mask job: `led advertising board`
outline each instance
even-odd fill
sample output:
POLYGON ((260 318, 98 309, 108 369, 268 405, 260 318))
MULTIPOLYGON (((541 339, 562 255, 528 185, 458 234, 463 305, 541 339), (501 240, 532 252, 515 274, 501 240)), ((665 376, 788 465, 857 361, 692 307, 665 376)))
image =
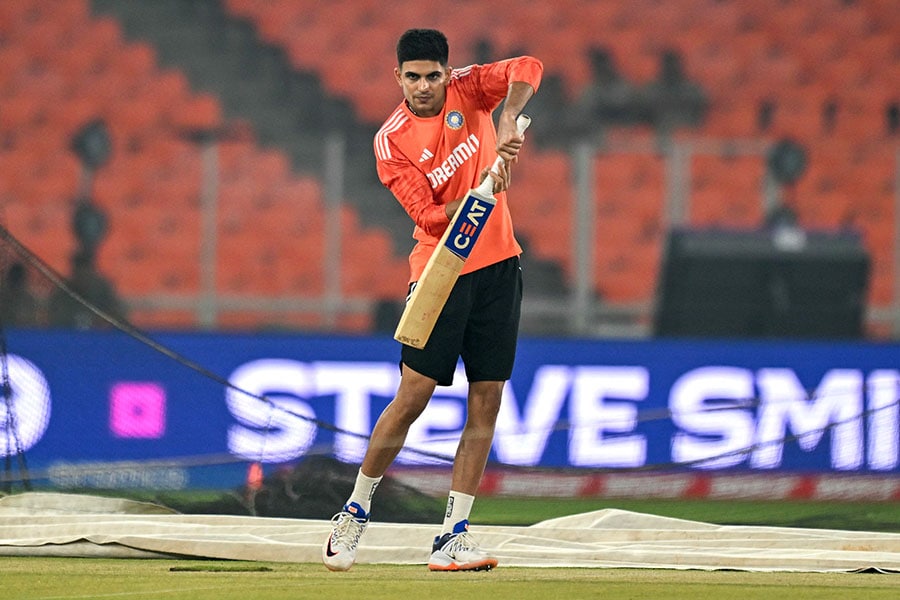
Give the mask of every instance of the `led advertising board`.
MULTIPOLYGON (((490 460, 505 464, 618 469, 653 467, 712 471, 717 470, 900 473, 900 347, 891 344, 711 340, 577 341, 522 339, 513 378, 505 389, 490 460)), ((387 337, 325 337, 292 335, 158 334, 153 340, 184 360, 180 361, 119 333, 15 330, 7 332, 8 355, 4 369, 11 386, 0 411, 0 455, 25 454, 30 470, 50 472, 58 483, 77 471, 77 465, 127 461, 219 460, 244 468, 247 462, 292 463, 312 452, 329 454, 353 464, 360 461, 375 420, 391 399, 399 380, 399 345, 387 337)), ((448 464, 465 419, 466 380, 461 367, 452 386, 439 387, 429 406, 410 431, 398 464, 448 464)), ((200 477, 169 470, 148 485, 170 487, 221 485, 217 473, 236 473, 225 469, 200 477)))

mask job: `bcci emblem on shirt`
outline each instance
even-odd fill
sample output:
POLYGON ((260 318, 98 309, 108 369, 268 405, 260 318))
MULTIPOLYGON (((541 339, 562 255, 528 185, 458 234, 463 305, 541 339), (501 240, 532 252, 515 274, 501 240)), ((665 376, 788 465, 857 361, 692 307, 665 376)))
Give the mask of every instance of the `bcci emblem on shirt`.
POLYGON ((459 111, 453 110, 448 113, 446 117, 446 123, 449 128, 453 130, 458 130, 463 126, 464 122, 464 117, 459 111))

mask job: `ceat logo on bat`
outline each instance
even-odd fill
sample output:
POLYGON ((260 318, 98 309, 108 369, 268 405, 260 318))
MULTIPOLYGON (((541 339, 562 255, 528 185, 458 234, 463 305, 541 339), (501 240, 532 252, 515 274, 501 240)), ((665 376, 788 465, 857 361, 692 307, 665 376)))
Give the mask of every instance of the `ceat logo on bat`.
POLYGON ((453 226, 445 244, 448 249, 463 260, 467 259, 494 205, 469 194, 465 201, 460 214, 453 226))

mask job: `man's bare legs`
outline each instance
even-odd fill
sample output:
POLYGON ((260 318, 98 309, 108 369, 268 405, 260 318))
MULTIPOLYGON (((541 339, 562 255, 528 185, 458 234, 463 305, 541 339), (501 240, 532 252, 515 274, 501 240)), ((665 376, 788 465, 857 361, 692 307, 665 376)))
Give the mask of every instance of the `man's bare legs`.
POLYGON ((454 461, 451 489, 474 497, 482 477, 491 448, 504 382, 483 381, 470 384, 468 395, 468 414, 454 461))
POLYGON ((394 399, 381 414, 374 429, 351 495, 344 507, 332 520, 333 526, 331 535, 327 538, 322 550, 323 562, 328 569, 336 571, 346 571, 353 565, 360 538, 365 531, 369 521, 369 504, 382 476, 403 447, 409 428, 423 411, 435 389, 436 381, 418 373, 403 365, 401 381, 394 399))
POLYGON ((477 570, 488 570, 497 566, 498 560, 479 548, 478 544, 468 533, 469 517, 490 451, 504 382, 470 382, 468 397, 468 414, 454 460, 452 482, 440 535, 435 538, 428 566, 432 571, 477 570))
MULTIPOLYGON (((429 570, 481 570, 495 568, 497 560, 481 550, 467 532, 469 514, 489 456, 504 383, 488 381, 469 383, 467 417, 453 463, 451 488, 440 536, 435 537, 429 570)), ((323 548, 323 560, 328 568, 334 570, 348 570, 355 560, 356 548, 369 520, 369 502, 381 478, 403 448, 409 429, 426 407, 436 389, 437 381, 415 371, 403 364, 401 368, 401 380, 394 398, 381 414, 375 426, 351 496, 341 512, 335 515, 333 529, 323 548)))
POLYGON ((394 398, 380 415, 372 432, 365 456, 361 465, 361 472, 370 477, 381 477, 394 460, 402 448, 410 427, 426 407, 436 387, 436 381, 411 369, 404 364, 401 368, 401 380, 394 398))
MULTIPOLYGON (((402 448, 410 427, 425 409, 436 388, 436 381, 403 365, 401 381, 394 399, 381 414, 373 430, 361 470, 367 477, 381 477, 392 463, 402 448)), ((491 446, 504 383, 488 381, 470 383, 468 395, 468 414, 453 464, 452 489, 470 495, 475 495, 483 474, 491 446)))

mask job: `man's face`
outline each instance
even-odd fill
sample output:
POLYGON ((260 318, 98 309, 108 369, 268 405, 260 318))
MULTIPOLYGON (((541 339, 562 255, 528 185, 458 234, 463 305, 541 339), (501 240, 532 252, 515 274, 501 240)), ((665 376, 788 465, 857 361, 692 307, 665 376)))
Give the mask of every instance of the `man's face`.
POLYGON ((450 76, 450 68, 441 66, 438 61, 415 60, 402 63, 399 68, 395 68, 395 76, 403 91, 404 96, 412 109, 418 116, 427 117, 438 115, 443 108, 446 97, 446 89, 450 76))

